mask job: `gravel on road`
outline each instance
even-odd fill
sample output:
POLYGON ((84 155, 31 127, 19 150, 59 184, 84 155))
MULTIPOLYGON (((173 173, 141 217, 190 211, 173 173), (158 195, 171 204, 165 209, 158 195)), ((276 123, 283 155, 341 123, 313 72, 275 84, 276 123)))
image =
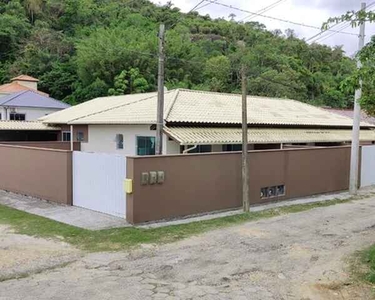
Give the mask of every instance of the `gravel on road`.
MULTIPOLYGON (((0 299, 65 299, 143 299, 250 299, 254 300, 283 299, 292 300, 371 299, 371 291, 351 285, 346 259, 354 252, 375 242, 375 197, 351 202, 273 218, 212 231, 171 244, 161 245, 144 245, 137 249, 126 252, 102 253, 94 253, 88 254, 64 267, 51 269, 25 278, 4 281, 0 283, 0 299)), ((68 246, 58 243, 57 248, 64 252, 69 250, 68 246)), ((0 239, 5 235, 0 230, 0 239)))

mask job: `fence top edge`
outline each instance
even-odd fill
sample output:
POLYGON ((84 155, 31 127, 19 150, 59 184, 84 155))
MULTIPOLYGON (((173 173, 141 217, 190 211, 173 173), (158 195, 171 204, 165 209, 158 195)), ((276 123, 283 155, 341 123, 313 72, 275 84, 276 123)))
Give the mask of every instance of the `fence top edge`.
MULTIPOLYGON (((218 152, 202 153, 180 154, 173 154, 155 155, 133 156, 127 156, 127 158, 134 159, 160 158, 161 157, 185 157, 202 156, 225 155, 236 155, 241 154, 241 151, 233 151, 229 152, 218 152)), ((312 150, 316 151, 320 150, 339 149, 344 149, 351 148, 350 144, 344 146, 320 147, 302 148, 280 149, 255 150, 249 150, 248 152, 251 156, 251 153, 255 153, 276 152, 282 152, 305 151, 312 150)), ((361 147, 365 145, 360 145, 360 147, 361 147)))
POLYGON ((44 151, 55 152, 68 153, 73 152, 69 150, 55 149, 48 148, 36 147, 24 146, 14 145, 2 144, 0 141, 0 149, 1 147, 5 148, 9 148, 24 149, 38 151, 44 151))

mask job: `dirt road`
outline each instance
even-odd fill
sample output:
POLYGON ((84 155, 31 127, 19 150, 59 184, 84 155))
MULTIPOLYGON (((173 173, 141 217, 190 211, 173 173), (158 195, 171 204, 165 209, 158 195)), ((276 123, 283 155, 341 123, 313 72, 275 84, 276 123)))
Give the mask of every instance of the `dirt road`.
POLYGON ((361 249, 375 242, 375 199, 367 199, 274 218, 214 231, 176 243, 158 246, 150 245, 125 253, 101 253, 89 254, 62 268, 57 268, 16 280, 8 280, 0 283, 0 299, 143 299, 250 299, 254 300, 281 299, 301 300, 336 299, 372 299, 369 289, 359 288, 355 285, 348 285, 348 274, 346 270, 346 258, 356 250, 361 249))

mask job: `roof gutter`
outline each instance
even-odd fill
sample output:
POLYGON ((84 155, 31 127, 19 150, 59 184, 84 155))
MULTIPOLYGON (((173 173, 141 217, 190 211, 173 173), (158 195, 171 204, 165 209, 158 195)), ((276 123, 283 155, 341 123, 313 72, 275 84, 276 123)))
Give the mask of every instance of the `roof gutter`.
POLYGON ((188 152, 197 148, 198 146, 199 145, 194 145, 193 147, 186 149, 183 151, 183 154, 187 154, 188 152))

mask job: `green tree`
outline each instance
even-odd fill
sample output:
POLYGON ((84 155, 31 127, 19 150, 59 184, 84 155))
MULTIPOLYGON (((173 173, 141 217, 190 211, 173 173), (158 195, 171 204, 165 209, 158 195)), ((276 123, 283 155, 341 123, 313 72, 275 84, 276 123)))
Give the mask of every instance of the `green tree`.
MULTIPOLYGON (((371 115, 375 115, 375 42, 375 37, 372 37, 371 41, 356 55, 357 59, 361 62, 361 67, 344 80, 341 84, 341 90, 345 92, 353 95, 356 89, 360 88, 360 82, 362 82, 362 96, 360 100, 363 109, 371 115)), ((350 11, 339 17, 331 18, 323 25, 323 29, 329 29, 330 24, 345 21, 351 22, 352 26, 357 26, 364 22, 375 22, 375 13, 372 11, 367 11, 361 10, 359 11, 350 11)))
POLYGON ((231 64, 229 59, 225 56, 221 55, 222 56, 211 57, 206 63, 204 74, 208 77, 208 81, 211 87, 211 91, 223 91, 227 84, 230 77, 231 69, 231 64))
POLYGON ((108 92, 109 95, 118 95, 138 93, 146 92, 149 87, 147 80, 140 74, 139 69, 135 68, 132 68, 128 71, 122 71, 119 75, 115 77, 114 83, 114 87, 109 89, 108 92))

